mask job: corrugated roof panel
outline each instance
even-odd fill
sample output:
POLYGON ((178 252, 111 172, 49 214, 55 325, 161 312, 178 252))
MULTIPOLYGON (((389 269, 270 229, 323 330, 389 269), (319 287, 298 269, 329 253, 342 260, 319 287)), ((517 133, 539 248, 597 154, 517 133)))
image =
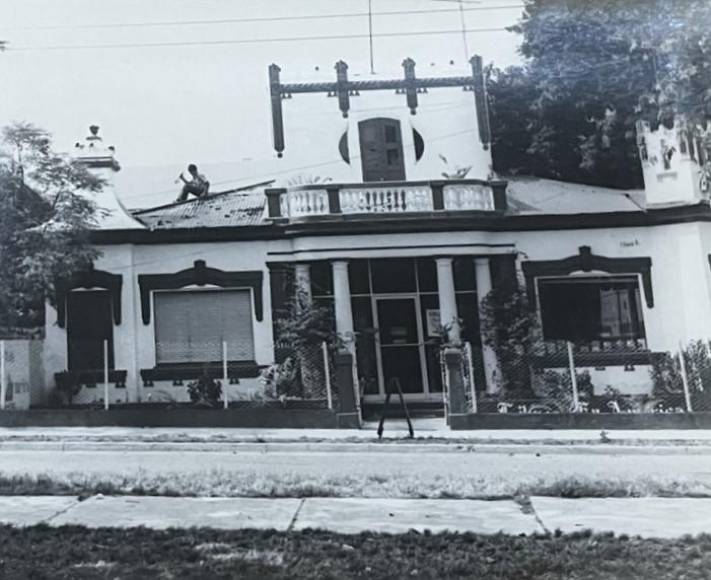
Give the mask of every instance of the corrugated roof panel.
POLYGON ((135 217, 152 229, 197 228, 246 226, 256 226, 265 224, 263 220, 266 199, 263 190, 245 192, 243 191, 214 194, 206 197, 135 212, 135 217))

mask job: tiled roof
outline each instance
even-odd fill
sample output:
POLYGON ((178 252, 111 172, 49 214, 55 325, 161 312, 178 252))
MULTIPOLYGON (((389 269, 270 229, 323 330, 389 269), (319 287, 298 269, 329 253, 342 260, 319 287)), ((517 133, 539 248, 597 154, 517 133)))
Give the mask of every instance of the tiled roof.
POLYGON ((262 225, 266 199, 262 189, 248 191, 240 190, 235 190, 213 194, 201 199, 196 199, 133 212, 134 217, 151 229, 196 228, 222 227, 233 226, 253 226, 262 225))

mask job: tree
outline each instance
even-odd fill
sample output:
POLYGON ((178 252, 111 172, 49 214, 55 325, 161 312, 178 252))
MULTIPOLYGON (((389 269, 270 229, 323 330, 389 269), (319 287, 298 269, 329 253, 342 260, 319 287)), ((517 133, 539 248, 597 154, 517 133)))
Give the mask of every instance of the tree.
POLYGON ((0 327, 4 334, 14 334, 21 328, 36 328, 44 324, 44 301, 53 299, 57 282, 72 273, 87 268, 97 256, 97 251, 89 244, 89 233, 96 210, 95 205, 86 193, 98 192, 104 183, 81 165, 53 151, 48 133, 30 124, 18 123, 4 128, 0 134, 0 327))
POLYGON ((491 72, 490 79, 494 131, 505 131, 499 139, 500 158, 496 161, 500 171, 527 173, 610 186, 629 187, 642 185, 634 123, 642 118, 654 125, 670 122, 675 116, 685 115, 693 131, 704 131, 711 108, 711 8, 705 0, 676 0, 670 3, 659 0, 527 0, 523 20, 511 29, 523 34, 521 52, 526 59, 525 67, 491 72), (518 96, 502 97, 502 91, 518 86, 526 100, 518 96), (506 133, 512 129, 520 130, 524 126, 524 134, 506 133), (507 147, 517 153, 508 160, 507 147))

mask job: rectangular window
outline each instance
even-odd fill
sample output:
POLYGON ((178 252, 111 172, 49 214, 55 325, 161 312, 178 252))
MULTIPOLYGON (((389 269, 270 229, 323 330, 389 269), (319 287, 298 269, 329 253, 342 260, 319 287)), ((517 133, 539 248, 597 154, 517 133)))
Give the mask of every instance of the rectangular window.
POLYGON ((217 362, 222 360, 223 341, 227 343, 227 357, 229 361, 254 361, 254 348, 252 324, 251 295, 249 290, 218 290, 216 291, 194 291, 158 292, 154 293, 155 319, 156 360, 157 364, 181 363, 198 363, 217 362))
POLYGON ((593 341, 598 340, 621 340, 645 338, 638 280, 633 277, 616 277, 614 278, 592 278, 542 279, 538 280, 538 286, 544 337, 549 340, 593 341))

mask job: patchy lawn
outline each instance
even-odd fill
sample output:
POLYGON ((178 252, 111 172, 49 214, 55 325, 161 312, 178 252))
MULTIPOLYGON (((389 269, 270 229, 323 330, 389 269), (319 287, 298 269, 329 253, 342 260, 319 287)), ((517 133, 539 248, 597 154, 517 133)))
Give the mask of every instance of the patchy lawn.
POLYGON ((558 580, 574 578, 578 580, 696 580, 709 579, 711 567, 711 536, 673 540, 656 540, 588 534, 519 537, 502 535, 486 536, 471 534, 420 534, 415 532, 399 535, 365 533, 355 536, 308 530, 296 533, 246 530, 228 532, 202 529, 154 531, 141 528, 92 530, 78 527, 53 528, 42 526, 27 528, 0 527, 0 577, 16 580, 31 579, 105 579, 148 580, 174 578, 202 580, 239 578, 267 580, 286 579, 424 579, 465 578, 508 580, 558 580))
POLYGON ((498 476, 404 476, 353 475, 325 476, 286 473, 277 475, 260 473, 214 470, 199 474, 170 473, 155 475, 140 471, 128 474, 86 474, 80 473, 29 475, 0 475, 0 495, 60 495, 89 496, 93 494, 208 497, 364 497, 418 498, 435 499, 502 499, 533 495, 571 498, 586 497, 711 497, 711 482, 675 476, 636 476, 601 479, 597 477, 548 475, 512 479, 498 476))

